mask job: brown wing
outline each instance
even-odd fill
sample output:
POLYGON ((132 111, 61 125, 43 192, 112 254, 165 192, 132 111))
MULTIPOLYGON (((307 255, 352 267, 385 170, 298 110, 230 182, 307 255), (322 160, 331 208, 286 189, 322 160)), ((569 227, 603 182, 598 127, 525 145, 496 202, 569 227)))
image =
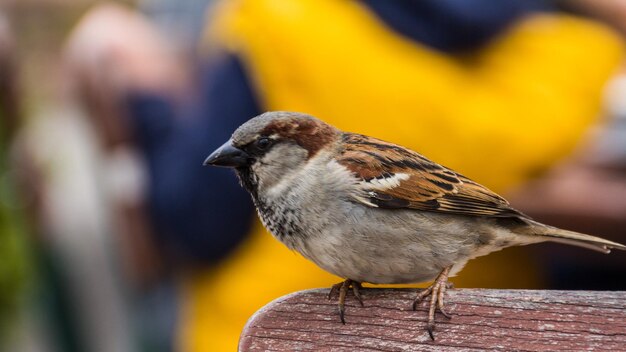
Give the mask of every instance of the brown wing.
POLYGON ((362 135, 345 133, 343 137, 345 148, 339 162, 362 180, 369 198, 369 203, 382 208, 405 208, 477 216, 506 217, 526 217, 525 215, 512 208, 506 200, 488 189, 469 179, 428 159, 414 151, 386 142, 362 135))

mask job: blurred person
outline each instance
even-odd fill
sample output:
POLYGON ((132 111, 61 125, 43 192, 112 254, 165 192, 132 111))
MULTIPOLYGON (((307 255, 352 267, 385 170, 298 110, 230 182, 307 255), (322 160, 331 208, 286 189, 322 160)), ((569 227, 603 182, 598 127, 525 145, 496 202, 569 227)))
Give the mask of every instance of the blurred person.
POLYGON ((124 268, 119 243, 112 235, 115 231, 104 188, 106 184, 98 165, 104 161, 93 142, 95 138, 80 112, 66 104, 46 105, 46 110, 32 116, 28 127, 20 133, 19 145, 23 158, 28 158, 25 167, 31 168, 30 187, 37 192, 35 208, 36 239, 39 273, 37 285, 41 308, 42 321, 46 321, 53 343, 47 348, 68 351, 135 351, 135 332, 127 298, 131 293, 125 280, 127 272, 124 268))
POLYGON ((64 59, 69 79, 67 88, 74 101, 78 102, 81 113, 86 112, 93 116, 90 137, 99 159, 95 168, 96 190, 99 194, 99 200, 107 211, 106 224, 99 224, 107 230, 108 241, 114 241, 113 250, 121 264, 122 281, 125 285, 126 303, 130 327, 136 331, 140 349, 148 351, 168 351, 173 349, 173 335, 177 309, 176 290, 168 271, 172 270, 167 260, 172 257, 161 254, 168 248, 155 246, 153 232, 154 224, 146 219, 145 179, 144 161, 131 143, 133 137, 123 125, 117 124, 115 118, 124 117, 127 113, 124 107, 125 99, 120 88, 132 84, 137 91, 150 92, 157 87, 165 87, 165 96, 178 96, 185 78, 172 64, 179 51, 157 34, 144 16, 116 4, 101 4, 82 18, 68 41, 64 59), (121 62, 127 71, 121 73, 113 69, 121 62), (155 60, 144 60, 147 56, 159 58, 155 60), (98 44, 107 42, 106 50, 98 44))
MULTIPOLYGON (((245 320, 260 306, 281 295, 305 288, 329 286, 339 280, 283 248, 254 221, 251 203, 227 170, 201 170, 202 159, 246 120, 266 110, 293 110, 313 114, 340 128, 377 136, 420 151, 501 193, 515 187, 548 168, 571 151, 599 113, 602 87, 621 59, 621 41, 613 32, 597 23, 551 10, 548 4, 538 1, 360 1, 224 1, 211 10, 205 48, 195 81, 185 82, 175 61, 168 56, 152 34, 141 36, 133 25, 114 27, 125 34, 117 37, 94 29, 97 16, 87 15, 69 39, 69 51, 77 54, 84 33, 97 33, 97 40, 88 40, 93 61, 76 54, 70 60, 78 78, 102 141, 117 141, 110 145, 137 150, 144 159, 149 179, 145 203, 156 242, 175 272, 182 272, 180 301, 179 346, 182 350, 233 350, 245 320), (107 104, 93 104, 97 92, 106 92, 107 104), (194 94, 182 87, 196 83, 194 94)), ((455 282, 460 286, 503 287, 540 287, 542 277, 525 250, 512 249, 473 261, 455 282)), ((100 7, 91 11, 102 14, 100 7)))
MULTIPOLYGON (((32 229, 36 261, 36 274, 33 280, 33 297, 29 301, 28 325, 20 333, 21 344, 15 350, 54 351, 135 351, 139 350, 154 351, 171 350, 171 334, 154 334, 151 340, 141 341, 130 303, 136 298, 134 289, 144 283, 134 277, 146 278, 159 269, 158 265, 149 265, 150 269, 147 273, 135 271, 125 259, 126 250, 132 250, 135 260, 139 258, 149 262, 153 259, 148 245, 142 246, 141 237, 127 239, 132 243, 139 243, 138 250, 115 237, 116 227, 111 200, 116 196, 131 199, 139 191, 133 188, 134 193, 127 192, 129 179, 132 187, 141 184, 141 174, 132 174, 132 165, 120 174, 106 173, 103 164, 119 164, 123 169, 133 155, 112 160, 106 159, 98 148, 92 126, 86 123, 83 113, 68 96, 64 86, 68 82, 53 76, 51 85, 55 90, 52 99, 34 102, 23 99, 29 105, 28 113, 15 137, 14 146, 17 153, 15 173, 19 172, 19 180, 29 191, 29 224, 32 229), (129 282, 141 282, 133 287, 129 282)), ((154 313, 153 326, 167 319, 160 318, 157 314, 168 314, 168 304, 159 304, 160 309, 154 313)), ((54 53, 46 57, 64 79, 68 71, 56 65, 54 53)), ((147 306, 159 299, 158 294, 151 297, 142 297, 141 303, 147 306)), ((39 6, 34 6, 32 11, 40 11, 39 6)), ((161 331, 171 332, 171 326, 161 331)), ((33 50, 23 46, 21 50, 33 50)))

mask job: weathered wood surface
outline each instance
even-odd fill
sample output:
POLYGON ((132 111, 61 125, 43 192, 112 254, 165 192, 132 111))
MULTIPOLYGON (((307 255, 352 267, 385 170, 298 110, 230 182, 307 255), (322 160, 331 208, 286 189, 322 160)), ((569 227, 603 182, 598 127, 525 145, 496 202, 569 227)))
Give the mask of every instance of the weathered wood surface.
POLYGON ((300 350, 331 351, 479 351, 489 350, 516 351, 626 351, 626 292, 556 291, 464 289, 447 290, 446 310, 452 315, 451 321, 437 313, 436 341, 431 341, 425 329, 427 314, 427 302, 423 302, 416 312, 410 309, 416 290, 404 289, 362 289, 365 307, 361 307, 352 295, 348 295, 346 303, 346 325, 341 325, 337 312, 336 297, 328 301, 326 288, 294 293, 271 302, 251 317, 242 333, 239 347, 241 351, 296 351, 300 350))

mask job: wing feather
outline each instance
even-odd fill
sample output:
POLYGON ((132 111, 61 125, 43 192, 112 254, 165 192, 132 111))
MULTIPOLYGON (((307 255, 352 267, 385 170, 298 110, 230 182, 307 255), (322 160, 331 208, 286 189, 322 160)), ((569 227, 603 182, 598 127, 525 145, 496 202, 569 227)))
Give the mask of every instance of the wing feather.
POLYGON ((343 153, 338 161, 358 178, 370 198, 369 203, 373 206, 384 208, 403 208, 475 216, 504 217, 528 217, 512 208, 506 200, 483 186, 457 173, 426 158, 418 153, 394 144, 366 136, 347 133, 343 136, 344 148, 343 153))

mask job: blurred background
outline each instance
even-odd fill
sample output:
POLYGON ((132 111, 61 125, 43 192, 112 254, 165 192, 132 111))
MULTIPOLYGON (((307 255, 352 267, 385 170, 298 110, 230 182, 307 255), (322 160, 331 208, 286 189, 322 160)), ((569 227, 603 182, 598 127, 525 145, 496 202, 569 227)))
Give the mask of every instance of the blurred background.
MULTIPOLYGON (((229 0, 149 0, 100 2, 91 0, 0 0, 0 351, 228 351, 236 349, 238 336, 249 315, 273 299, 296 290, 328 286, 342 280, 325 273, 275 241, 259 224, 249 198, 230 171, 202 168, 202 160, 246 120, 269 109, 308 112, 345 130, 372 135, 410 147, 506 196, 513 205, 541 222, 626 243, 626 77, 623 54, 626 25, 626 2, 618 0, 462 0, 229 0)), ((453 281, 457 287, 611 290, 626 290, 626 253, 606 255, 561 245, 544 244, 505 250, 473 261, 453 281)))

